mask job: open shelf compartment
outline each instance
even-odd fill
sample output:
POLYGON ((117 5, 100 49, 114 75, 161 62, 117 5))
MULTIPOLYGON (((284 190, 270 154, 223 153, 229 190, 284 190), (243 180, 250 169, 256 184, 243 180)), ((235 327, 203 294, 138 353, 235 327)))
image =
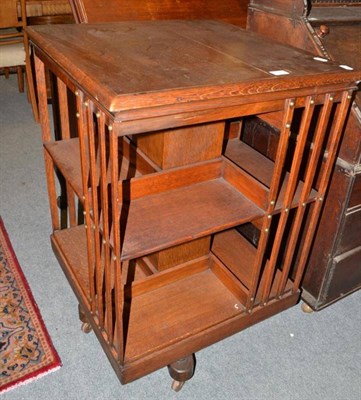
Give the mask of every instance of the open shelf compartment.
MULTIPOLYGON (((51 157, 55 165, 59 170, 65 179, 72 187, 81 202, 83 198, 83 191, 81 171, 81 157, 79 143, 79 138, 72 138, 63 140, 46 142, 43 146, 51 157)), ((141 151, 133 146, 127 137, 121 138, 121 147, 122 150, 119 156, 122 161, 120 166, 119 177, 120 180, 127 179, 134 176, 139 176, 144 173, 148 173, 153 172, 159 169, 141 151)), ((89 174, 89 163, 88 152, 86 152, 86 158, 85 163, 88 176, 89 174)), ((100 169, 98 159, 97 168, 97 179, 99 182, 100 169)), ((108 183, 110 183, 110 174, 108 170, 108 183)))
MULTIPOLYGON (((178 272, 183 269, 183 274, 172 282, 156 287, 152 290, 148 290, 138 295, 133 296, 129 305, 129 321, 125 355, 125 362, 133 361, 150 353, 169 346, 174 343, 201 332, 206 329, 244 312, 245 308, 242 304, 241 297, 234 286, 230 285, 219 271, 224 268, 215 257, 209 256, 189 263, 184 267, 177 268, 178 272)), ((171 276, 168 271, 162 274, 171 276)), ((138 286, 143 283, 139 282, 138 286)))
MULTIPOLYGON (((236 229, 231 229, 215 235, 212 244, 212 251, 217 257, 241 283, 246 288, 245 292, 251 287, 253 270, 255 263, 257 248, 251 243, 236 229)), ((276 268, 269 297, 271 299, 277 298, 276 297, 277 288, 281 277, 281 270, 276 268)), ((255 298, 255 305, 260 303, 261 294, 265 283, 265 275, 262 273, 259 283, 255 298)), ((288 279, 283 293, 289 292, 292 288, 292 281, 288 279)), ((267 269, 268 261, 266 260, 264 268, 264 272, 267 269)))
MULTIPOLYGON (((225 152, 225 156, 241 168, 258 181, 259 185, 266 188, 265 190, 270 188, 274 167, 274 162, 262 154, 258 151, 241 140, 237 138, 228 141, 225 152)), ((276 213, 281 210, 286 190, 289 180, 289 173, 285 171, 282 182, 276 203, 274 212, 276 213)), ((299 179, 290 208, 296 207, 299 202, 303 187, 303 182, 299 179)), ((316 190, 312 189, 306 202, 311 202, 315 200, 318 194, 316 190)))
POLYGON ((238 168, 223 157, 215 161, 200 163, 190 167, 184 167, 157 173, 133 179, 127 182, 120 182, 118 190, 119 198, 123 201, 119 206, 120 218, 123 222, 126 214, 125 228, 121 235, 124 239, 121 255, 122 261, 132 259, 205 236, 264 216, 264 211, 241 193, 242 177, 238 168))

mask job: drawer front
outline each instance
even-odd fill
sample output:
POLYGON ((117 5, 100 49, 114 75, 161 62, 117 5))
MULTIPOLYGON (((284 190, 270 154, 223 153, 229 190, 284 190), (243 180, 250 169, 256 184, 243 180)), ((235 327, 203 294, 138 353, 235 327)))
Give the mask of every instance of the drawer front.
POLYGON ((325 299, 324 305, 343 296, 361 287, 361 246, 356 248, 335 258, 328 279, 328 285, 325 286, 326 293, 322 294, 325 299))
MULTIPOLYGON (((355 176, 355 178, 351 192, 351 193, 349 201, 348 208, 360 207, 361 209, 361 169, 355 176)), ((358 169, 361 168, 359 165, 358 169)))
POLYGON ((361 246, 361 208, 356 211, 348 213, 346 213, 344 226, 340 234, 340 240, 337 251, 337 254, 341 254, 351 250, 356 247, 361 246))

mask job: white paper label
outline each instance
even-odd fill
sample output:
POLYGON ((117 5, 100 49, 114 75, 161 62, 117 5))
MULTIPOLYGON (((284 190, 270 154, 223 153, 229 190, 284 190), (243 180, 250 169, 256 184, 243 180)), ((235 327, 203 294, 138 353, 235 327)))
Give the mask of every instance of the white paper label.
POLYGON ((313 57, 314 60, 322 62, 328 62, 328 59, 327 59, 320 57, 313 57))
POLYGON ((338 66, 346 70, 353 70, 353 68, 347 65, 340 65, 338 66))
POLYGON ((290 73, 284 70, 277 70, 275 71, 269 71, 270 74, 277 76, 287 75, 290 73))

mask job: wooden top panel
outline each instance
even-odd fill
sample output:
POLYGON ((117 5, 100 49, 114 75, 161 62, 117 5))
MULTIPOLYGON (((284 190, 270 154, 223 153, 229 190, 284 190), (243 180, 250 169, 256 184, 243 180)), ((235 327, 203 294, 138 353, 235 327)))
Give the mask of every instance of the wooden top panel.
POLYGON ((342 70, 337 63, 315 61, 311 54, 273 42, 237 27, 216 21, 135 21, 103 24, 85 24, 69 26, 63 25, 30 27, 28 31, 33 43, 50 56, 85 91, 112 112, 211 99, 224 99, 232 97, 274 92, 284 90, 338 84, 345 82, 349 84, 361 76, 353 71, 342 70), (286 70, 289 74, 284 76, 273 76, 270 71, 286 70))

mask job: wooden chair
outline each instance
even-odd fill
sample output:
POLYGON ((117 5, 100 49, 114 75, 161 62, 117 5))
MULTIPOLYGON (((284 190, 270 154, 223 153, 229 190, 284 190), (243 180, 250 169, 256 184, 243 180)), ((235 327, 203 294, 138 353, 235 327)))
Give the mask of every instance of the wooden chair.
POLYGON ((26 12, 28 25, 60 24, 67 23, 74 23, 74 19, 73 17, 71 8, 68 0, 26 0, 26 12))
POLYGON ((141 20, 183 19, 215 19, 220 20, 243 27, 245 27, 246 23, 248 0, 195 0, 191 1, 149 0, 108 0, 105 7, 105 0, 69 0, 73 10, 74 17, 77 23, 113 22, 116 21, 141 20))
POLYGON ((17 4, 18 0, 2 0, 0 11, 0 68, 4 69, 6 78, 8 76, 9 70, 13 67, 17 69, 19 89, 20 93, 24 91, 23 69, 25 65, 28 97, 31 103, 35 121, 38 121, 38 111, 31 68, 28 38, 24 28, 26 25, 26 9, 25 0, 20 0, 21 12, 21 17, 18 16, 17 4))

